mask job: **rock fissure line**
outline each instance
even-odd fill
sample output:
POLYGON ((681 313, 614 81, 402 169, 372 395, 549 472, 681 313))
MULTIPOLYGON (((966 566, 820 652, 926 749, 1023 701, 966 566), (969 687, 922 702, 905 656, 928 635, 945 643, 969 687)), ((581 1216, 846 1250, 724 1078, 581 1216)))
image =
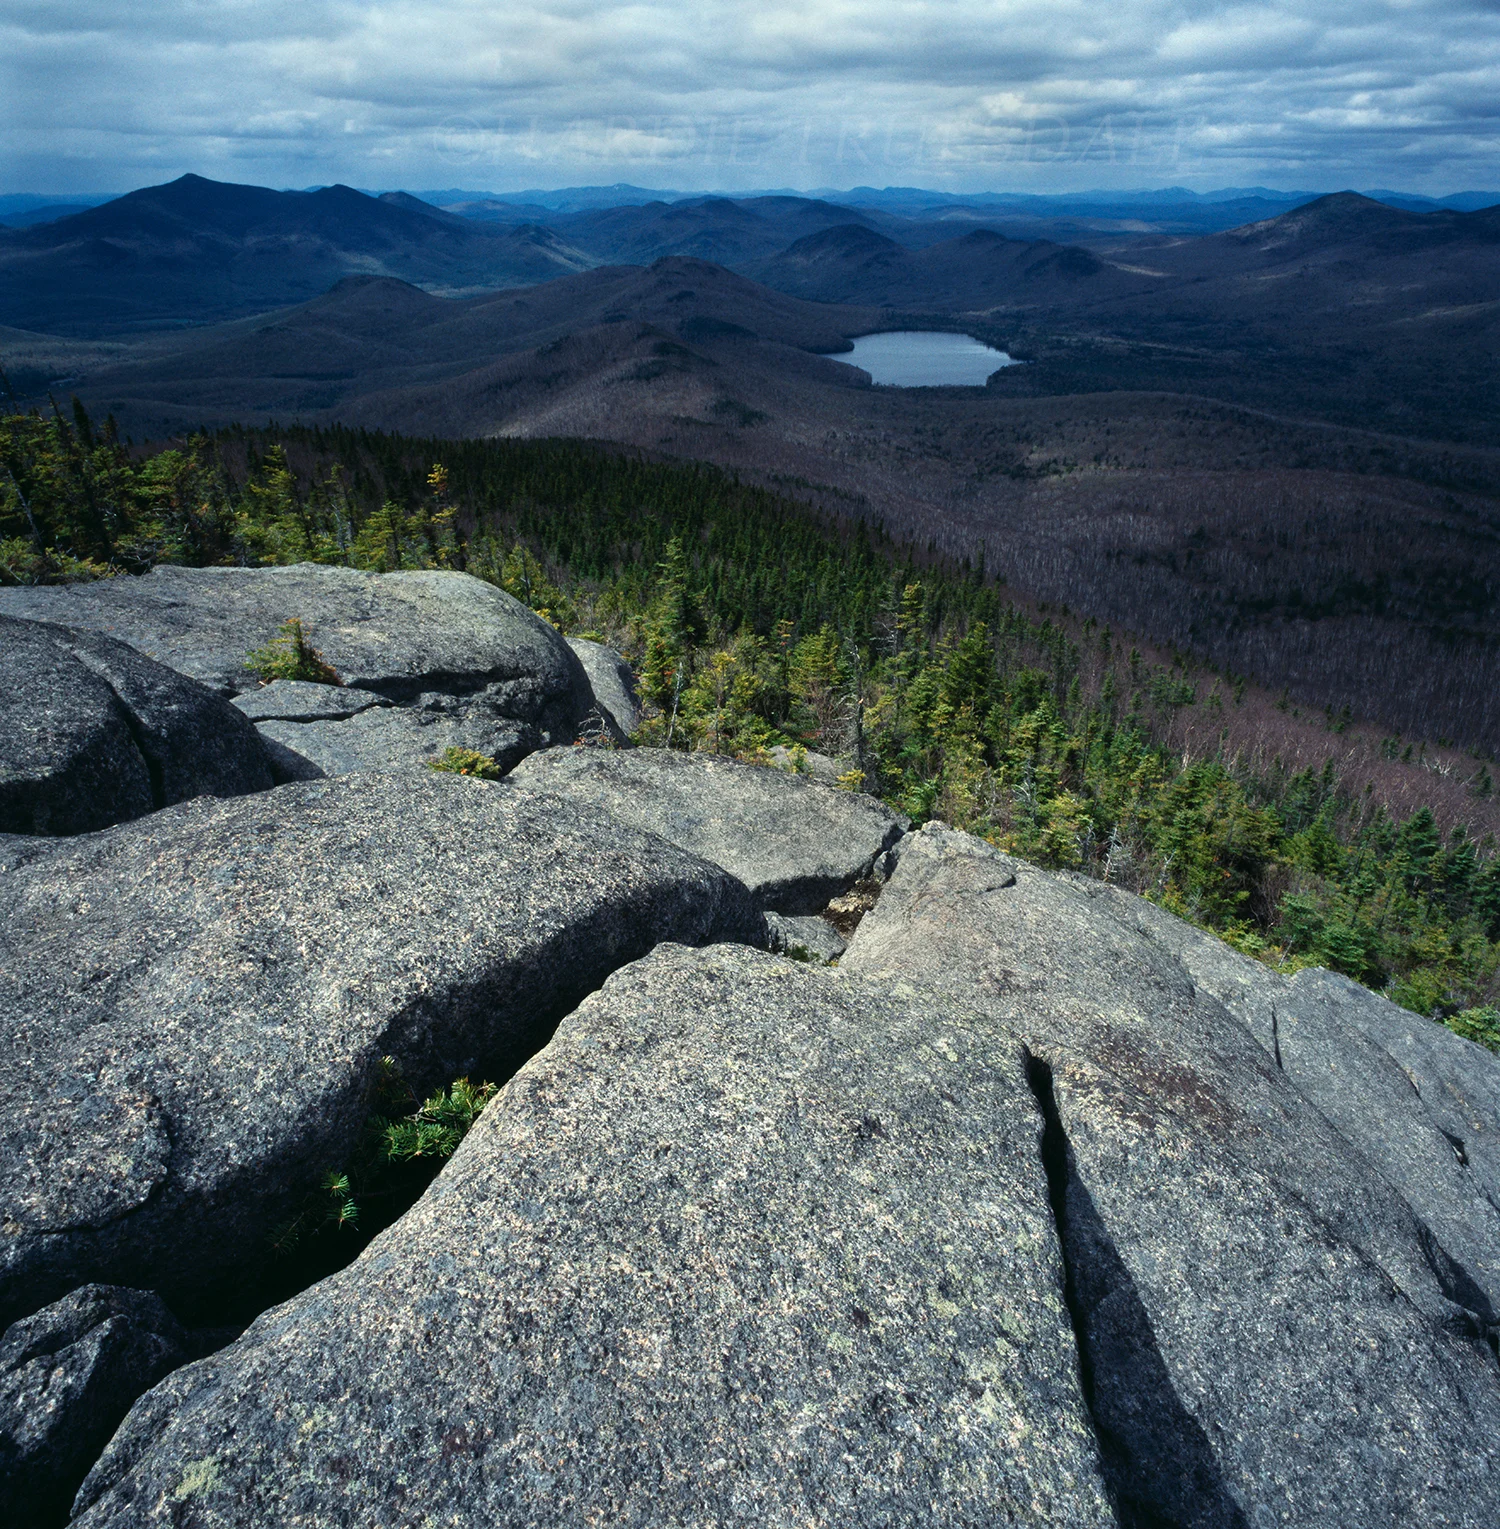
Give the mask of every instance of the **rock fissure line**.
POLYGON ((1276 1008, 1273 1003, 1270 1010, 1271 1019, 1274 1059, 1279 1071, 1285 1071, 1279 1040, 1279 1021, 1276 1008))
POLYGON ((1041 1155, 1064 1273, 1064 1299, 1077 1349, 1080 1380, 1106 1482, 1121 1529, 1250 1529, 1245 1516, 1226 1489, 1204 1432, 1177 1397, 1140 1298, 1080 1177, 1059 1109, 1051 1064, 1024 1048, 1025 1076, 1043 1120, 1041 1155))
POLYGON ((1124 1529, 1134 1529, 1119 1501, 1116 1458, 1120 1452, 1120 1445, 1101 1424, 1095 1404, 1096 1391, 1092 1350, 1087 1335, 1087 1320, 1075 1281, 1067 1231, 1067 1182, 1070 1170, 1068 1143, 1057 1106, 1051 1066, 1026 1048, 1024 1054, 1026 1081, 1036 1101, 1043 1123, 1040 1151, 1048 1192, 1048 1200, 1058 1239, 1064 1279, 1064 1301, 1074 1335, 1081 1385, 1107 1482, 1114 1500, 1115 1513, 1124 1529))
POLYGON ((139 719, 112 685, 111 690, 121 707, 128 732, 135 748, 142 758, 148 773, 154 809, 159 810, 169 805, 163 768, 159 760, 147 746, 145 740, 145 731, 139 719))
MULTIPOLYGON (((311 1258, 295 1255, 279 1268, 273 1262, 249 1289, 236 1289, 232 1279, 177 1312, 195 1327, 212 1327, 227 1323, 239 1329, 271 1307, 289 1300, 352 1263, 381 1231, 399 1221, 431 1187, 430 1179, 383 1191, 390 1198, 375 1222, 362 1225, 358 1239, 330 1240, 313 1248, 311 1258)), ((473 1081, 491 1082, 501 1088, 549 1044, 560 1023, 618 971, 651 954, 659 942, 623 953, 597 980, 586 986, 571 986, 532 1012, 527 1023, 502 1045, 477 1058, 471 1070, 473 1081)), ((442 1013, 420 1002, 398 1013, 372 1049, 380 1055, 402 1052, 401 1029, 425 1013, 435 1018, 442 1013)), ((412 1078, 415 1100, 453 1080, 429 1070, 412 1078)), ((362 1114, 367 1118, 377 1112, 378 1090, 373 1071, 366 1088, 362 1114)), ((325 1163, 307 1176, 310 1196, 323 1172, 343 1170, 347 1163, 325 1163)), ((463 1001, 463 993, 447 994, 449 1007, 463 1001)), ((559 931, 557 945, 566 945, 567 931, 559 931)), ((550 952, 542 951, 543 965, 550 952)), ((438 1163, 431 1178, 442 1169, 438 1163)))
POLYGON ((1487 1350, 1492 1357, 1500 1362, 1500 1321, 1491 1302, 1466 1268, 1450 1255, 1425 1223, 1417 1220, 1418 1238, 1428 1265, 1444 1297, 1452 1304, 1454 1311, 1449 1327, 1487 1350))

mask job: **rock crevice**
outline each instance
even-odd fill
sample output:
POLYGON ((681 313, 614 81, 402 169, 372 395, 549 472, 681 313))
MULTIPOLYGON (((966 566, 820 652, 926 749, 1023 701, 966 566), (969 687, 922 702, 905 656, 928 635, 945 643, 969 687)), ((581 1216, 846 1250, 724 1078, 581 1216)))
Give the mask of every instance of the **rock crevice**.
POLYGON ((160 810, 171 802, 166 789, 164 771, 160 760, 150 748, 146 731, 139 720, 122 701, 123 721, 140 756, 148 779, 153 808, 160 810))
POLYGON ((1042 1118, 1041 1157, 1063 1261, 1066 1303, 1075 1337, 1084 1394, 1097 1437, 1101 1464, 1123 1529, 1249 1529, 1242 1510, 1229 1493, 1201 1426, 1183 1406, 1161 1357, 1147 1312, 1082 1180, 1059 1112, 1050 1065, 1027 1049, 1024 1054, 1026 1078, 1042 1118), (1111 1308, 1108 1339, 1096 1327, 1095 1314, 1106 1305, 1111 1308))
POLYGON ((491 784, 426 773, 294 784, 252 797, 185 804, 68 844, 9 871, 0 883, 0 1008, 11 1024, 11 1046, 0 1062, 1 1171, 9 1233, 0 1244, 0 1308, 14 1317, 90 1279, 151 1287, 177 1302, 201 1303, 256 1263, 271 1228, 323 1172, 340 1167, 361 1131, 380 1055, 393 1054, 418 1093, 484 1068, 511 1068, 546 1040, 547 1027, 616 969, 664 940, 767 939, 744 887, 721 869, 593 810, 507 781, 491 784))

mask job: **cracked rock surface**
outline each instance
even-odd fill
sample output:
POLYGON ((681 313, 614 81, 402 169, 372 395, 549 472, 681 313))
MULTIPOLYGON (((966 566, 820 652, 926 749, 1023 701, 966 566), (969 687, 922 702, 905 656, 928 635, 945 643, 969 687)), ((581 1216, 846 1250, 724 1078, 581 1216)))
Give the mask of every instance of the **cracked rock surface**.
POLYGON ((273 721, 281 721, 301 723, 344 720, 372 708, 391 704, 377 693, 355 687, 287 680, 277 680, 235 696, 232 704, 257 724, 273 721))
POLYGON ((267 789, 274 783, 265 752, 253 727, 231 706, 207 688, 104 636, 46 623, 0 616, 0 647, 4 671, 0 686, 0 833, 71 836, 135 818, 172 803, 200 795, 235 796, 267 789))
POLYGON ((1500 1373, 1455 1261, 1396 1188, 1308 1101, 1238 1019, 1199 985, 1165 943, 1145 938, 1123 893, 1014 862, 966 835, 931 827, 901 843, 898 869, 853 939, 840 967, 968 1017, 977 1028, 1026 1047, 1033 1087, 1048 1121, 1047 1161, 1069 1274, 1068 1294, 1105 1468, 1126 1524, 1384 1526, 1435 1523, 1480 1527, 1500 1522, 1500 1476, 1488 1443, 1500 1428, 1500 1373))
POLYGON ((537 727, 507 713, 517 709, 509 696, 494 697, 484 690, 473 697, 458 698, 436 693, 424 694, 414 705, 370 707, 344 719, 270 720, 258 723, 259 733, 278 749, 278 759, 298 761, 284 767, 297 778, 326 777, 363 772, 413 771, 434 762, 451 746, 474 750, 493 758, 504 772, 547 741, 537 727))
POLYGON ((617 967, 665 940, 764 939, 764 923, 741 884, 721 869, 587 806, 508 782, 486 783, 422 772, 421 776, 356 776, 292 786, 230 801, 200 800, 64 844, 0 874, 0 1013, 7 1040, 0 1066, 0 1321, 26 1312, 91 1279, 142 1286, 188 1303, 262 1256, 269 1231, 328 1169, 340 1166, 363 1124, 379 1057, 393 1054, 418 1093, 462 1075, 501 1077, 543 1041, 554 1020, 617 967))
POLYGON ((100 630, 227 695, 254 690, 258 679, 243 663, 248 652, 269 644, 287 618, 299 618, 309 639, 348 686, 371 690, 404 702, 425 691, 467 692, 498 681, 536 681, 541 703, 576 723, 587 705, 587 686, 580 664, 555 629, 510 595, 472 576, 450 571, 408 571, 380 574, 314 563, 256 569, 161 566, 144 575, 61 586, 0 588, 0 612, 100 630))
POLYGON ((139 1403, 82 1489, 75 1521, 88 1526, 307 1524, 745 1525, 765 1529, 1021 1524, 1058 1529, 1114 1525, 1082 1389, 1040 1151, 1042 1124, 1015 1041, 846 977, 742 949, 661 947, 584 1002, 487 1110, 425 1197, 346 1270, 261 1317, 236 1344, 175 1374, 139 1403))
POLYGON ((871 796, 836 790, 792 774, 716 756, 652 750, 569 749, 534 753, 516 768, 516 778, 575 800, 593 804, 622 821, 656 834, 726 868, 743 881, 766 909, 793 915, 814 914, 855 881, 870 874, 875 862, 902 834, 908 821, 871 796))

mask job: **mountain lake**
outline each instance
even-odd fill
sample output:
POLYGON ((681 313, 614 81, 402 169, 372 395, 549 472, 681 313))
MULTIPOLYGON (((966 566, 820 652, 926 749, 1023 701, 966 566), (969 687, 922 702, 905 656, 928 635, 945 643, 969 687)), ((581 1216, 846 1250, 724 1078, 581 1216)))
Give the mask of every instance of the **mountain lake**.
POLYGON ((953 385, 983 386, 990 374, 1001 368, 1022 363, 966 334, 926 331, 903 331, 871 334, 854 339, 852 353, 840 354, 836 359, 866 370, 877 385, 908 387, 953 385))

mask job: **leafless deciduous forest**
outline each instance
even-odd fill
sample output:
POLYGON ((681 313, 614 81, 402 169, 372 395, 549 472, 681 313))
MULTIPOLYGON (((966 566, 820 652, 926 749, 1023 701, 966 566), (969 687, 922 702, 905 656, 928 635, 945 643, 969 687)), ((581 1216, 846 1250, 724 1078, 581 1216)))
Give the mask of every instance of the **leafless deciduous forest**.
POLYGON ((1500 226, 1490 214, 1423 217, 1337 196, 1267 223, 1200 239, 1161 239, 1063 260, 998 237, 894 255, 867 229, 756 269, 799 296, 693 257, 589 270, 527 288, 450 300, 390 279, 356 278, 303 305, 192 332, 107 342, 0 333, 0 351, 33 377, 49 374, 138 440, 170 441, 202 425, 303 421, 440 437, 583 437, 667 458, 700 459, 983 568, 1019 597, 1058 604, 1252 679, 1296 704, 1365 718, 1380 731, 1494 753, 1500 746, 1500 404, 1495 365, 1500 226), (1031 364, 997 373, 987 388, 882 388, 837 358, 852 334, 930 324, 1018 342, 1031 364))

